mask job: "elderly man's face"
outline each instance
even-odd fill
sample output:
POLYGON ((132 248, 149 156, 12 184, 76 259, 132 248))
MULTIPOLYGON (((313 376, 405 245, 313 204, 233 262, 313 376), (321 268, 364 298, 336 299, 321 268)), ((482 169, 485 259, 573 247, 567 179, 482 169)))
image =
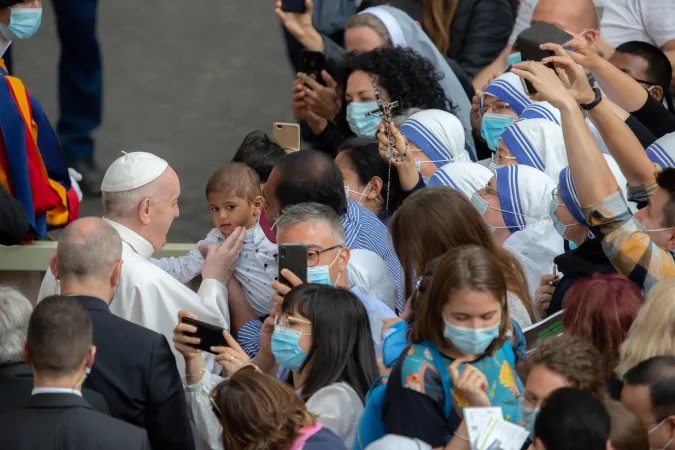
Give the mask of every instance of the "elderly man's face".
POLYGON ((180 194, 180 185, 178 177, 174 170, 170 166, 160 178, 160 184, 159 191, 150 202, 148 214, 148 221, 147 225, 148 231, 146 237, 157 251, 164 247, 166 243, 166 237, 171 226, 174 220, 179 217, 178 198, 180 194))
POLYGON ((306 222, 286 227, 282 229, 278 230, 277 240, 278 244, 303 244, 307 246, 308 252, 315 251, 320 253, 318 259, 311 260, 308 257, 308 266, 329 266, 330 278, 333 283, 338 284, 338 277, 340 273, 339 281, 345 282, 346 278, 345 271, 349 257, 349 253, 347 249, 343 247, 339 247, 327 250, 340 244, 326 223, 316 222, 306 222))
POLYGON ((25 2, 19 3, 11 7, 0 8, 0 24, 7 26, 9 25, 10 21, 11 12, 11 8, 42 8, 41 0, 30 0, 25 2))

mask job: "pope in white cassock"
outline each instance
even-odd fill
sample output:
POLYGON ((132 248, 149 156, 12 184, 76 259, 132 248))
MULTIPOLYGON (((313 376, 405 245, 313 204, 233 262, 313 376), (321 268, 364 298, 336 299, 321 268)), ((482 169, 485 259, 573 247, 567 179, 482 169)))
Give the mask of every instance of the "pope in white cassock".
MULTIPOLYGON (((160 250, 166 243, 166 237, 171 224, 179 215, 178 199, 180 192, 180 184, 176 173, 164 160, 150 153, 135 152, 126 154, 115 161, 107 171, 102 183, 104 218, 120 235, 123 243, 122 272, 116 294, 110 305, 111 312, 125 319, 163 334, 171 343, 179 309, 186 310, 195 314, 203 321, 229 329, 229 315, 226 285, 236 264, 238 255, 243 246, 244 233, 233 232, 226 241, 218 247, 209 249, 202 271, 203 281, 197 294, 149 261, 154 252, 160 250)), ((59 293, 59 284, 52 271, 47 271, 37 300, 59 293)), ((184 373, 184 358, 172 347, 180 373, 184 373)), ((213 359, 208 365, 214 364, 213 359)))

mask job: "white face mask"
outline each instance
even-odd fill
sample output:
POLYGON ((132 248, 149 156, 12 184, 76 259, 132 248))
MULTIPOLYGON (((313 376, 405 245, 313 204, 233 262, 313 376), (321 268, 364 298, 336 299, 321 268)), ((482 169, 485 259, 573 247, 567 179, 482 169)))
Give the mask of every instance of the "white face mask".
POLYGON ((366 186, 363 192, 359 192, 351 190, 348 185, 345 185, 345 194, 348 199, 350 194, 351 193, 352 193, 356 195, 359 195, 358 203, 361 204, 361 202, 364 196, 366 196, 365 192, 366 193, 371 183, 371 181, 369 181, 369 182, 366 186))

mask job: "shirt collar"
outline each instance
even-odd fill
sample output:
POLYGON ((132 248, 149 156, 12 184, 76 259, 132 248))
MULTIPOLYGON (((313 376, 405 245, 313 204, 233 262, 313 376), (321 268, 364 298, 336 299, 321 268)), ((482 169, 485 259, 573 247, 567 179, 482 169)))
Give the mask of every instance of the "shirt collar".
POLYGON ((123 242, 127 243, 135 252, 145 259, 149 259, 153 254, 155 250, 151 243, 137 233, 126 227, 116 222, 104 217, 103 219, 117 231, 123 242))
POLYGON ((72 394, 77 396, 82 397, 82 395, 80 391, 74 389, 64 388, 54 388, 43 387, 39 388, 34 388, 31 395, 46 394, 72 394))

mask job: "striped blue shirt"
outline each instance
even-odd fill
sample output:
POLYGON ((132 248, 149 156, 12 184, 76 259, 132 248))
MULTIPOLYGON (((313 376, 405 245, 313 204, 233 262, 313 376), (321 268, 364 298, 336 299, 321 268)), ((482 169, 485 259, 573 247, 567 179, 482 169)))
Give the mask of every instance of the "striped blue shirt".
MULTIPOLYGON (((346 246, 352 250, 363 249, 371 251, 381 257, 386 263, 398 286, 398 292, 397 311, 403 311, 405 301, 404 294, 403 272, 400 263, 395 254, 387 228, 371 211, 354 201, 348 199, 348 211, 341 219, 345 231, 346 239, 346 246)), ((259 341, 262 323, 256 320, 248 322, 241 328, 237 336, 237 340, 247 354, 252 358, 259 350, 260 345, 259 341)))

